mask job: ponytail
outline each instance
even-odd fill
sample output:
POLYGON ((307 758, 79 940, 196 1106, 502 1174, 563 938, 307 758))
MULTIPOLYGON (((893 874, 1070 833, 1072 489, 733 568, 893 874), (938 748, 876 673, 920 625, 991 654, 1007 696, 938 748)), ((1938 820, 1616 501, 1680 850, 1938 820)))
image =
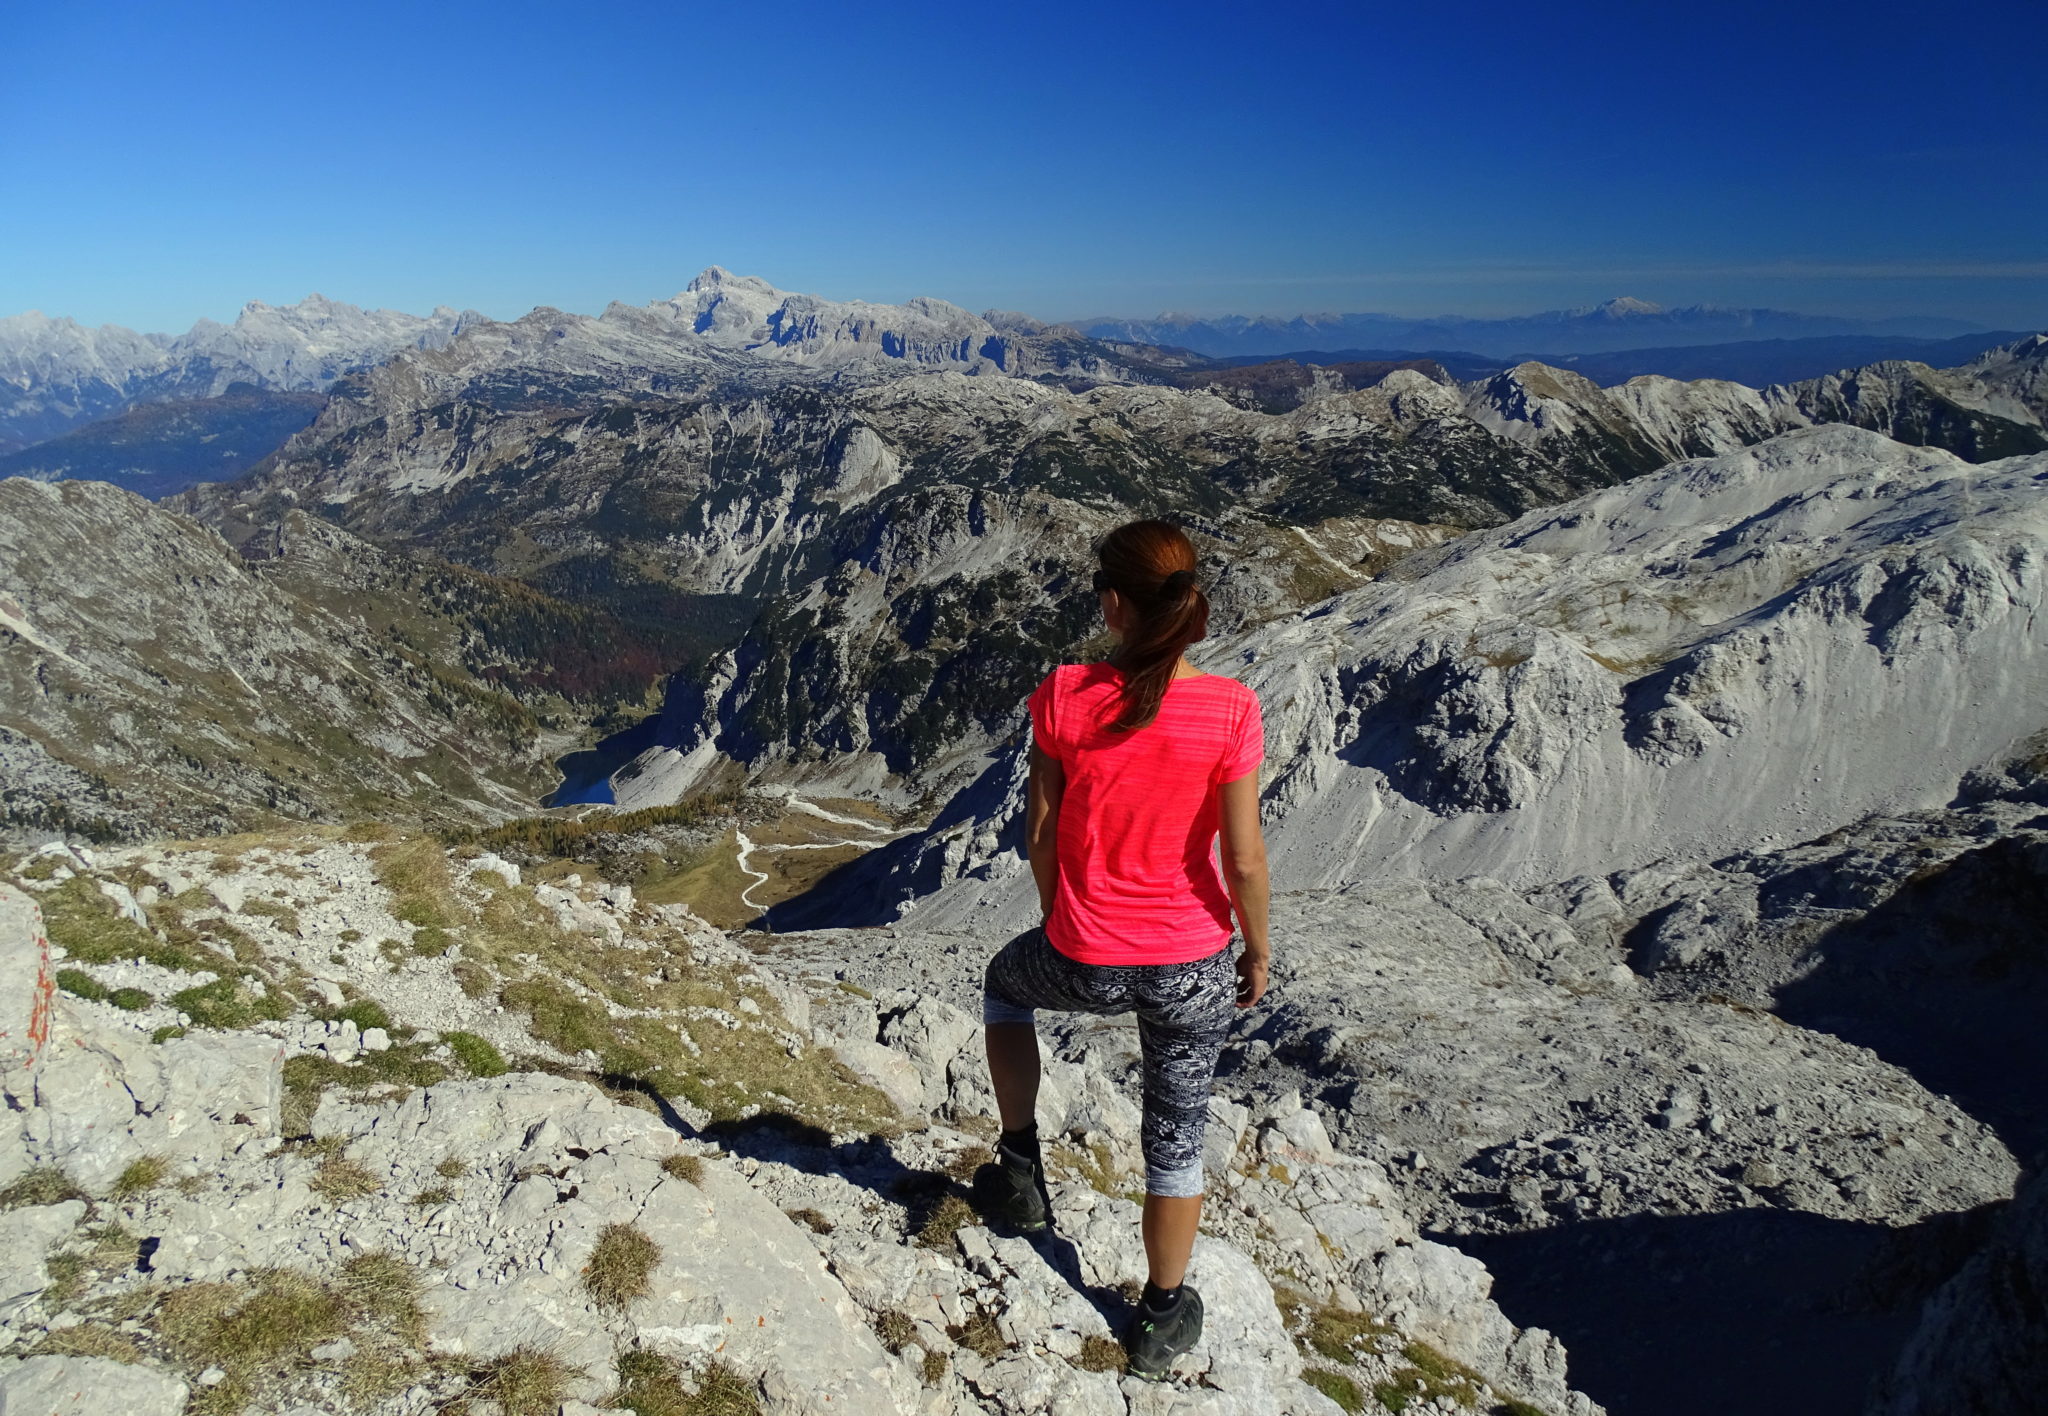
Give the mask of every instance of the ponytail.
POLYGON ((1136 620, 1110 661, 1124 673, 1121 709, 1109 726, 1112 731, 1133 731, 1152 723, 1179 659, 1187 646, 1207 636, 1209 600, 1196 582, 1196 551, 1184 532, 1166 521, 1150 519, 1130 522, 1109 532, 1097 550, 1102 564, 1094 579, 1096 590, 1115 589, 1129 605, 1136 620))

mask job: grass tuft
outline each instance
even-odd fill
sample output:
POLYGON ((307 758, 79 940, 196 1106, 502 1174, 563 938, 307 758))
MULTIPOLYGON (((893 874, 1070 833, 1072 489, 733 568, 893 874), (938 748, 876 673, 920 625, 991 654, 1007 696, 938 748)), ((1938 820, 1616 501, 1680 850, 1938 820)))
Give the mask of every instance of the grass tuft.
POLYGON ((46 1355, 100 1358, 127 1364, 135 1364, 144 1361, 144 1353, 132 1339, 113 1328, 97 1323, 85 1323, 70 1328, 47 1332, 30 1351, 32 1355, 46 1355))
POLYGON ((72 1200, 85 1200, 89 1198, 60 1170, 48 1166, 33 1168, 25 1172, 0 1191, 0 1210, 57 1204, 72 1200))
POLYGON ((959 1229, 979 1224, 981 1220, 971 1205, 958 1194, 948 1193, 928 1216, 915 1237, 915 1242, 925 1247, 942 1251, 951 1247, 959 1229))
POLYGON ((693 1389, 680 1366, 673 1358, 645 1349, 632 1349, 621 1354, 618 1360, 618 1386, 606 1404, 644 1416, 759 1416, 754 1384, 722 1360, 714 1359, 696 1376, 693 1389))
POLYGON ((351 1258, 342 1268, 336 1285, 356 1315, 377 1320, 394 1332, 409 1348, 423 1347, 427 1338, 426 1317, 419 1303, 421 1282, 417 1271, 403 1259, 384 1251, 374 1251, 351 1258))
POLYGON ((700 1156, 687 1153, 673 1153, 663 1158, 661 1168, 665 1174, 693 1185, 701 1185, 704 1172, 703 1162, 700 1156))
POLYGON ((1081 1352, 1076 1364, 1082 1369, 1093 1372, 1112 1372, 1121 1374, 1128 1369, 1128 1353, 1121 1343, 1098 1334, 1084 1336, 1081 1352))
POLYGON ((43 1293, 43 1302, 51 1309, 62 1308, 83 1292, 93 1267, 91 1259, 86 1254, 72 1253, 51 1254, 44 1260, 48 1281, 43 1293))
POLYGON ((373 1173, 337 1148, 324 1154, 309 1184, 315 1193, 337 1205, 379 1192, 384 1185, 373 1173))
POLYGON ((644 1296, 650 1291, 649 1278, 661 1259, 661 1248, 635 1225, 612 1223, 601 1232, 584 1271, 584 1286, 600 1306, 621 1312, 634 1300, 644 1296))
POLYGON ((446 1179, 457 1179, 466 1175, 470 1168, 468 1163, 451 1155, 443 1158, 435 1167, 436 1173, 446 1179))
POLYGON ((170 1163, 166 1157, 159 1155, 148 1155, 131 1162, 115 1181, 112 1192, 116 1198, 126 1198, 145 1193, 163 1182, 170 1174, 170 1163))
POLYGON ((219 1385, 206 1391, 194 1409, 210 1412, 236 1412, 251 1401, 256 1386, 298 1365, 312 1348, 344 1334, 349 1326, 348 1308, 340 1294, 307 1275, 284 1269, 257 1270, 247 1283, 217 1282, 190 1284, 171 1293, 154 1315, 157 1329, 172 1349, 193 1366, 219 1366, 228 1375, 219 1385))
POLYGON ((978 1304, 975 1310, 963 1323, 949 1325, 946 1330, 949 1336, 958 1346, 973 1352, 985 1361, 992 1361, 1008 1348, 995 1317, 978 1304))
POLYGON ((816 1234, 825 1235, 832 1233, 835 1227, 832 1221, 812 1206, 785 1210, 786 1216, 795 1222, 804 1224, 816 1234))
POLYGON ((885 1349, 892 1355, 897 1354, 916 1337, 916 1328, 912 1319, 899 1310, 891 1309, 878 1314, 873 1323, 878 1337, 885 1349))
POLYGON ((568 1395, 571 1376, 579 1371, 554 1354, 530 1347, 520 1347, 501 1355, 476 1374, 468 1396, 497 1402, 505 1416, 556 1416, 568 1395))

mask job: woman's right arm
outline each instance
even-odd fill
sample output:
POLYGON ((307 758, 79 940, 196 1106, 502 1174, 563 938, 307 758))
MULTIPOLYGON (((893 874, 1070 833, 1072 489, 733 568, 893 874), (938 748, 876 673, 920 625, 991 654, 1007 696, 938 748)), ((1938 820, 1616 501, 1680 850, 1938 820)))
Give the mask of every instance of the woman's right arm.
POLYGON ((1255 769, 1219 786, 1221 852, 1224 877, 1245 945, 1236 963, 1239 979, 1237 1006, 1247 1008, 1256 1003, 1266 990, 1270 953, 1268 929, 1269 875, 1259 809, 1258 773, 1255 769))

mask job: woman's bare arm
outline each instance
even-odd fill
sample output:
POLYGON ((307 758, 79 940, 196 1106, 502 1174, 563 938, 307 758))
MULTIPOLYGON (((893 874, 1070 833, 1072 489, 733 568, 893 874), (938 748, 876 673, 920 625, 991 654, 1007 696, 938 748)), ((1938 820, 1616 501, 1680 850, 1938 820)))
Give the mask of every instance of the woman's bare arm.
POLYGON ((1266 990, 1270 951, 1268 916, 1270 894, 1269 873, 1259 809, 1258 772, 1254 770, 1219 787, 1221 857, 1224 876, 1245 945, 1236 963, 1239 976, 1238 1007, 1251 1007, 1266 990))
POLYGON ((1049 917, 1056 897, 1058 881, 1056 838, 1059 809, 1064 789, 1064 770, 1060 761, 1046 753, 1034 743, 1030 751, 1030 764, 1027 794, 1026 853, 1037 885, 1043 916, 1049 917))

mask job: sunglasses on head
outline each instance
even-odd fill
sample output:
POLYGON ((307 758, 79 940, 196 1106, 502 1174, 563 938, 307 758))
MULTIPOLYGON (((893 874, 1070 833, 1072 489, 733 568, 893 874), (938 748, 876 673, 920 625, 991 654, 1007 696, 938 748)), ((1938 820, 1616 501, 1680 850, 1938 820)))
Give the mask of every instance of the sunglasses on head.
POLYGON ((1092 583, 1093 589, 1098 592, 1111 589, 1113 585, 1107 572, 1098 568, 1093 574, 1092 583))

